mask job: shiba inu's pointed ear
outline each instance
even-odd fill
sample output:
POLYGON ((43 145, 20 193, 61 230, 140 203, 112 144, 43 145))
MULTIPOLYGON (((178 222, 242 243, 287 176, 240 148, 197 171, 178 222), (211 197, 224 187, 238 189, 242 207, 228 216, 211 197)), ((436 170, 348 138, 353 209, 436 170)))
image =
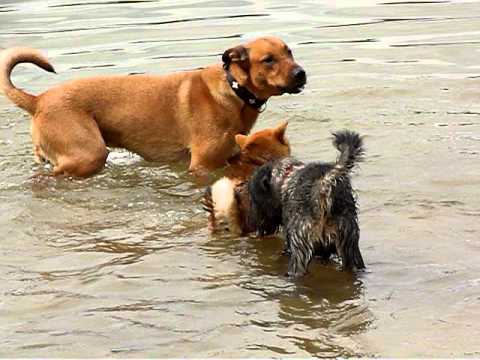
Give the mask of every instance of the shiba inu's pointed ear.
POLYGON ((286 144, 287 142, 285 135, 286 130, 288 125, 288 121, 283 121, 281 124, 276 127, 274 131, 275 135, 280 142, 286 144))
POLYGON ((238 134, 236 135, 235 136, 235 141, 242 150, 245 147, 247 139, 247 136, 242 134, 238 134))

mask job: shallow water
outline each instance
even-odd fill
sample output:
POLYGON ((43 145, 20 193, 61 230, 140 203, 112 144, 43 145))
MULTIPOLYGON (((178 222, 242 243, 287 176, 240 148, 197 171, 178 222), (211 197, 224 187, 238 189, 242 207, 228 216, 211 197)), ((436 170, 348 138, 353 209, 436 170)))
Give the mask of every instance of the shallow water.
POLYGON ((210 237, 199 201, 202 191, 185 173, 185 165, 150 164, 124 151, 111 152, 106 169, 99 175, 86 180, 31 181, 31 176, 44 170, 33 163, 28 116, 0 96, 0 356, 113 357, 188 357, 387 356, 480 357, 480 199, 478 192, 480 181, 480 2, 476 1, 235 1, 31 1, 6 0, 0 4, 0 47, 23 45, 46 50, 59 75, 53 75, 27 65, 16 68, 12 81, 36 94, 66 79, 103 74, 141 72, 164 73, 217 62, 224 49, 265 33, 283 37, 308 73, 308 86, 302 94, 273 98, 257 123, 257 128, 274 125, 284 118, 290 121, 288 133, 295 155, 304 160, 334 159, 329 132, 346 127, 366 135, 367 159, 354 179, 360 202, 361 248, 369 271, 357 277, 338 271, 336 265, 313 264, 309 275, 293 283, 283 276, 287 263, 280 239, 210 237))

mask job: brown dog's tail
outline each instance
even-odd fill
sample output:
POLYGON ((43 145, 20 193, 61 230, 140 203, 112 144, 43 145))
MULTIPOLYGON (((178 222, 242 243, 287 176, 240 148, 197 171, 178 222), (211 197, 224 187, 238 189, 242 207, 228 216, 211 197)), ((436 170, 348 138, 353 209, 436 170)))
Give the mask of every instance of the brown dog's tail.
POLYGON ((0 52, 0 88, 8 98, 18 106, 33 115, 35 112, 37 97, 15 87, 10 80, 10 76, 13 69, 18 63, 32 63, 49 72, 56 73, 53 67, 49 62, 47 58, 37 50, 29 48, 10 48, 0 52))

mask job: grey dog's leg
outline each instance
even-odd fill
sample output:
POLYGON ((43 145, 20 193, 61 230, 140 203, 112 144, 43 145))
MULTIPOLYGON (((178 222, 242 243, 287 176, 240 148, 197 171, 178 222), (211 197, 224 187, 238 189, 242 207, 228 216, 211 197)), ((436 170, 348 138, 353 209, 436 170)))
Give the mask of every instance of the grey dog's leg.
POLYGON ((290 257, 288 271, 287 275, 290 277, 298 277, 303 275, 307 272, 308 266, 313 256, 313 247, 309 240, 301 237, 301 234, 295 231, 287 231, 286 236, 290 251, 290 257))
POLYGON ((345 218, 341 218, 338 223, 339 238, 337 242, 337 254, 341 257, 343 270, 352 271, 355 269, 359 270, 365 268, 364 262, 358 245, 359 241, 359 230, 358 223, 353 220, 345 218))

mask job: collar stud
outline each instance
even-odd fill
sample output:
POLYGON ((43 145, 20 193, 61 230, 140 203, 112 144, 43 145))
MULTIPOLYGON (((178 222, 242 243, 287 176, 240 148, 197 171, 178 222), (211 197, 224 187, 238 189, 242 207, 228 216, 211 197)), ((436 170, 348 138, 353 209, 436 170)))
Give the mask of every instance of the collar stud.
POLYGON ((255 109, 260 112, 264 111, 265 109, 264 105, 266 104, 266 100, 261 100, 259 99, 245 87, 241 86, 234 78, 230 71, 226 67, 225 70, 228 83, 236 95, 241 99, 249 106, 255 109))

